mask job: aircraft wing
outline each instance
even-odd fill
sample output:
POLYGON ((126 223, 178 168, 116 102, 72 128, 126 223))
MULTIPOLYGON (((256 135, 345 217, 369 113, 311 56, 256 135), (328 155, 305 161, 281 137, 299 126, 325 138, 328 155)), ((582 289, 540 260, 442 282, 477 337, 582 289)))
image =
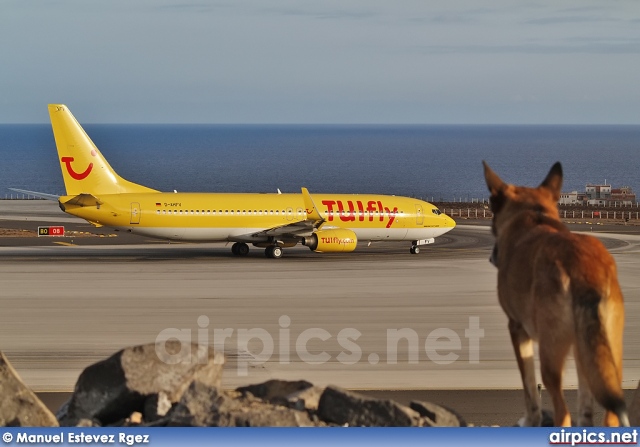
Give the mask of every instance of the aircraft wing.
POLYGON ((276 237, 280 236, 301 237, 311 235, 315 229, 319 228, 325 221, 318 210, 307 188, 301 188, 307 219, 268 229, 253 234, 252 237, 256 238, 265 237, 276 237))
POLYGON ((302 194, 306 211, 307 219, 267 229, 251 234, 249 238, 253 240, 273 237, 280 237, 297 238, 311 235, 315 229, 319 228, 325 221, 316 207, 310 194, 306 188, 302 188, 302 194))
POLYGON ((273 237, 284 236, 302 237, 313 233, 314 227, 314 221, 308 220, 300 221, 289 224, 271 228, 252 234, 252 237, 257 238, 275 236, 273 237))

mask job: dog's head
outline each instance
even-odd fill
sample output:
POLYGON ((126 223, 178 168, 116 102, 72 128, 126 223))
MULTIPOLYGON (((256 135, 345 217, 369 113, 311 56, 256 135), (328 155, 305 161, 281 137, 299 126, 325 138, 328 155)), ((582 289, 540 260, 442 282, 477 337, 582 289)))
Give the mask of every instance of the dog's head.
POLYGON ((542 183, 536 188, 517 186, 505 183, 483 160, 485 180, 491 194, 490 201, 491 209, 494 215, 492 225, 492 230, 495 236, 499 237, 502 227, 520 213, 527 213, 533 216, 537 216, 541 219, 559 221, 557 203, 560 197, 562 182, 562 168, 559 162, 555 163, 542 183))

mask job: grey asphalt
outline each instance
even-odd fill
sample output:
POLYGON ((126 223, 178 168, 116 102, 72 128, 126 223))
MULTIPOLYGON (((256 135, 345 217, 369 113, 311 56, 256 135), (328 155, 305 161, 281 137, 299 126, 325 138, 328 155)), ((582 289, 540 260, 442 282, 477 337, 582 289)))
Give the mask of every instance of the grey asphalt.
MULTIPOLYGON (((42 238, 0 238, 0 346, 29 386, 40 392, 70 391, 82 368, 128 345, 153 342, 159 337, 180 334, 196 342, 221 343, 227 356, 223 385, 229 388, 272 378, 305 379, 318 384, 333 384, 352 389, 385 390, 513 390, 521 387, 506 328, 506 320, 496 301, 496 272, 488 261, 493 239, 486 225, 460 225, 417 255, 410 255, 408 244, 375 244, 358 248, 353 254, 316 254, 303 247, 287 249, 282 260, 266 259, 261 249, 253 249, 247 258, 235 258, 225 244, 169 244, 121 234, 110 238, 111 229, 92 230, 90 226, 59 211, 55 202, 0 201, 0 228, 34 228, 41 224, 60 224, 106 237, 42 238), (400 333, 412 341, 396 338, 400 333)), ((640 236, 625 226, 618 234, 604 232, 612 229, 595 227, 593 233, 601 237, 616 258, 626 303, 624 387, 635 388, 640 378, 640 278, 637 274, 640 236)), ((569 360, 564 383, 569 389, 577 384, 573 362, 569 360)), ((521 408, 519 396, 512 407, 521 408)))

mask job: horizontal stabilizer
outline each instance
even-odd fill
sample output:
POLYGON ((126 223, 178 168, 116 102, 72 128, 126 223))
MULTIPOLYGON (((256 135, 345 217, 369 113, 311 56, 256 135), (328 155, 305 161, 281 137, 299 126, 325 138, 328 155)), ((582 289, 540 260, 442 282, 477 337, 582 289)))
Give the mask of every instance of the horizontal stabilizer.
POLYGON ((7 188, 10 190, 15 192, 24 194, 48 200, 56 201, 57 202, 59 200, 60 196, 56 195, 38 192, 20 189, 12 188, 7 188))

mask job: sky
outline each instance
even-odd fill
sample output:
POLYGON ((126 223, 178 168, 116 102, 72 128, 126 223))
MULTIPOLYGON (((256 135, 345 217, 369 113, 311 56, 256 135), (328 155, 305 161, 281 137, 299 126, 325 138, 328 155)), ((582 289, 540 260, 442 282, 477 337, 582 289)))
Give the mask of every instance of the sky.
POLYGON ((640 124, 640 0, 555 0, 551 1, 461 0, 241 0, 213 1, 137 0, 0 0, 0 123, 48 123, 47 103, 66 103, 81 123, 450 124, 640 124))

